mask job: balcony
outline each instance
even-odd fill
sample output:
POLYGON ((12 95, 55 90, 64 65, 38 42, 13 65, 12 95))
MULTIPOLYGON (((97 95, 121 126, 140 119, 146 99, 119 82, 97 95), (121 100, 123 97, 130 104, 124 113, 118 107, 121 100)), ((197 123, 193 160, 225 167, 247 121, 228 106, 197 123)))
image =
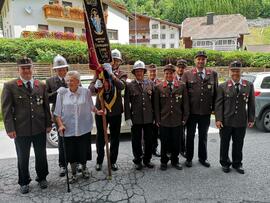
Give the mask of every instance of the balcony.
MULTIPOLYGON (((137 43, 149 43, 150 41, 150 39, 137 39, 137 43)), ((129 39, 129 42, 132 43, 136 43, 136 39, 129 39)))
POLYGON ((66 21, 82 24, 84 23, 84 13, 83 9, 74 7, 64 7, 58 4, 51 4, 53 5, 48 4, 43 6, 44 14, 47 21, 62 22, 68 22, 66 21))

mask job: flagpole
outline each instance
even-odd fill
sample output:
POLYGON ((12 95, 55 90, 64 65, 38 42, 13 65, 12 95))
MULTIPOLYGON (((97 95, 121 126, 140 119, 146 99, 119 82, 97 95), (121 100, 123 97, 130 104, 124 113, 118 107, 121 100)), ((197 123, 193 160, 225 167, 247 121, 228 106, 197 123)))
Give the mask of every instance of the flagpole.
MULTIPOLYGON (((104 71, 103 67, 100 64, 97 55, 94 45, 94 43, 89 25, 89 21, 86 8, 85 9, 86 11, 84 15, 85 20, 86 36, 88 46, 89 56, 89 68, 96 71, 97 79, 99 79, 99 76, 102 71, 104 71)), ((106 115, 104 114, 102 114, 102 122, 104 135, 105 147, 107 157, 108 171, 108 179, 110 180, 112 179, 111 164, 110 157, 110 153, 108 141, 107 126, 106 115)), ((100 100, 101 108, 102 111, 105 112, 105 107, 103 93, 102 89, 101 88, 98 92, 98 99, 100 100)), ((102 80, 103 84, 103 89, 104 87, 104 80, 102 80)))

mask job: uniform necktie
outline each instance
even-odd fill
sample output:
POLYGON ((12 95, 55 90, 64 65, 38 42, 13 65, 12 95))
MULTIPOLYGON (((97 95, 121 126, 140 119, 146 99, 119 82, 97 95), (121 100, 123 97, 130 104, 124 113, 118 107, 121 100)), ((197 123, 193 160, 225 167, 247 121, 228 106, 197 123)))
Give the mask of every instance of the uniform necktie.
POLYGON ((235 83, 235 86, 237 94, 239 93, 239 86, 240 84, 239 83, 235 83))
POLYGON ((172 84, 173 86, 172 82, 168 82, 168 87, 169 85, 170 92, 172 92, 172 84))
POLYGON ((61 83, 62 81, 62 86, 65 87, 67 87, 66 83, 64 78, 62 78, 61 83))
POLYGON ((25 84, 27 85, 27 89, 29 93, 32 93, 32 89, 31 82, 29 81, 25 84))
POLYGON ((140 87, 143 89, 143 82, 139 82, 140 87))
POLYGON ((199 72, 198 74, 201 80, 203 80, 203 75, 204 73, 203 72, 199 72))

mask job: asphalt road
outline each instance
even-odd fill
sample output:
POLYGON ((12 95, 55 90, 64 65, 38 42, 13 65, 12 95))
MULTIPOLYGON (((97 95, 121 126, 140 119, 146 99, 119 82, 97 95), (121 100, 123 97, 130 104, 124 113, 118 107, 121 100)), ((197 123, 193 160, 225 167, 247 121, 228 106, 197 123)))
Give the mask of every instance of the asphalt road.
MULTIPOLYGON (((247 131, 244 148, 244 156, 243 165, 247 174, 241 175, 234 171, 228 174, 222 173, 219 163, 219 137, 218 132, 215 128, 211 128, 211 132, 208 139, 208 154, 211 167, 206 169, 197 162, 197 152, 195 153, 194 164, 192 168, 186 168, 185 166, 181 172, 169 166, 167 171, 159 171, 159 158, 153 158, 153 163, 157 166, 153 169, 144 169, 138 172, 134 168, 132 161, 132 152, 130 140, 125 140, 121 141, 118 163, 120 168, 117 172, 113 172, 112 180, 106 180, 107 171, 105 162, 101 172, 95 172, 94 167, 95 161, 88 162, 88 166, 92 177, 88 180, 79 179, 79 182, 71 186, 71 193, 66 193, 65 178, 58 177, 57 153, 57 149, 48 149, 48 155, 49 169, 50 173, 48 177, 49 185, 48 189, 42 191, 33 180, 30 185, 30 193, 25 195, 20 195, 17 183, 16 155, 14 145, 12 141, 6 137, 4 132, 0 132, 0 202, 208 202, 227 202, 270 202, 270 133, 262 133, 255 129, 250 129, 247 131)), ((34 160, 32 156, 30 164, 31 179, 35 179, 34 160)), ((95 148, 93 144, 93 161, 96 157, 95 148)), ((185 159, 181 158, 179 162, 183 163, 185 159)))

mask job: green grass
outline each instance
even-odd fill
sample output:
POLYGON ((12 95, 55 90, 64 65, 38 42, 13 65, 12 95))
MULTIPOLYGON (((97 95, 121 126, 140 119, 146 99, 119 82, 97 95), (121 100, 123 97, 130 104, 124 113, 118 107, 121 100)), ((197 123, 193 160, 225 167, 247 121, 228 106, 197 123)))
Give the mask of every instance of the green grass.
POLYGON ((247 45, 251 45, 266 44, 270 44, 270 27, 261 27, 263 28, 257 27, 250 27, 249 30, 250 34, 245 36, 244 39, 244 44, 247 45))

